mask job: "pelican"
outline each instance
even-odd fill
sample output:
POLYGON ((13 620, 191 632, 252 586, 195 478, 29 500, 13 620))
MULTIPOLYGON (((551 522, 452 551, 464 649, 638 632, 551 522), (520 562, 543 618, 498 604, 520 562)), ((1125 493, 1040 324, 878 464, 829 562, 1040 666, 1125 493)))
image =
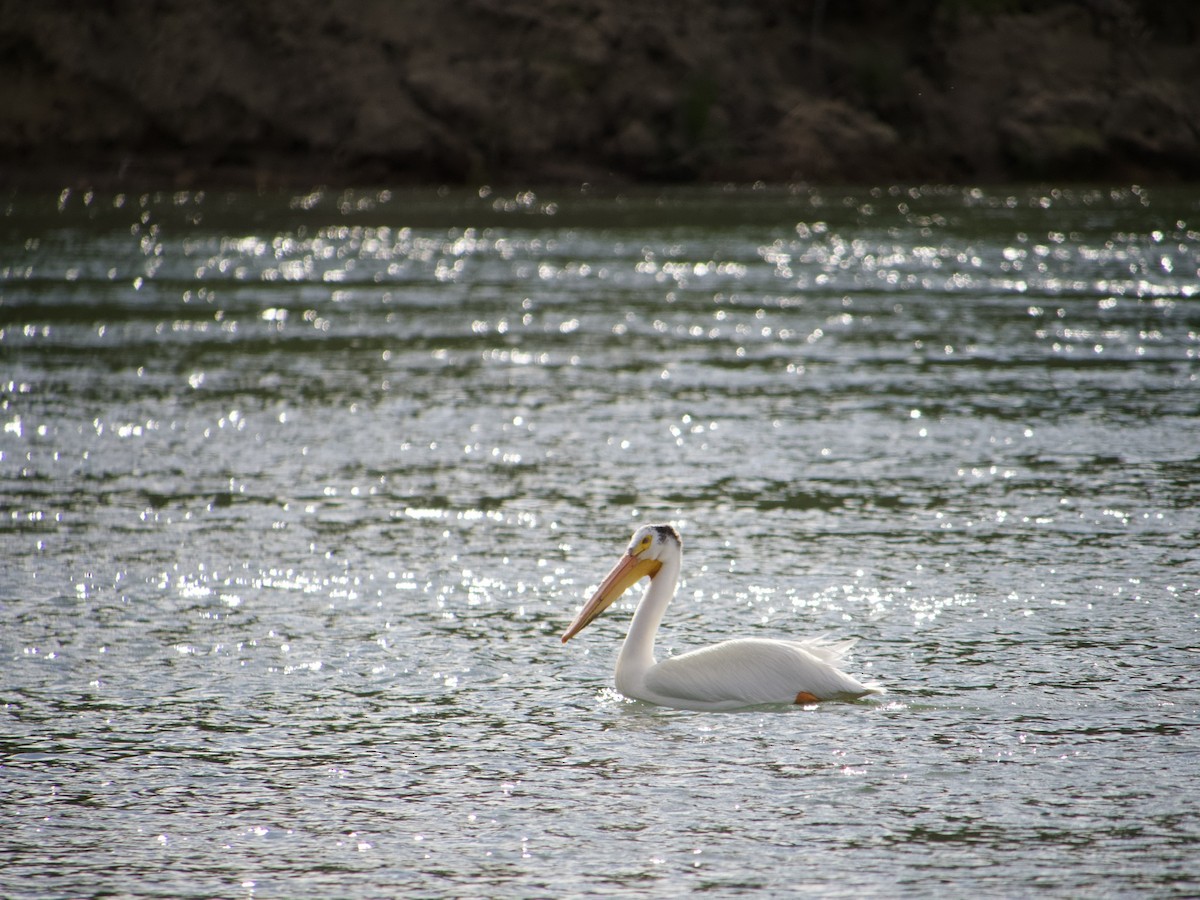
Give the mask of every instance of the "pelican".
POLYGON ((855 640, 829 641, 822 637, 794 641, 753 638, 733 639, 657 662, 654 655, 655 633, 675 592, 682 565, 682 540, 672 525, 644 525, 635 531, 626 551, 560 638, 564 644, 599 616, 631 586, 644 577, 651 579, 635 612, 615 667, 615 686, 626 697, 670 707, 710 712, 770 704, 809 704, 828 699, 852 699, 885 692, 874 682, 862 683, 837 667, 855 640))

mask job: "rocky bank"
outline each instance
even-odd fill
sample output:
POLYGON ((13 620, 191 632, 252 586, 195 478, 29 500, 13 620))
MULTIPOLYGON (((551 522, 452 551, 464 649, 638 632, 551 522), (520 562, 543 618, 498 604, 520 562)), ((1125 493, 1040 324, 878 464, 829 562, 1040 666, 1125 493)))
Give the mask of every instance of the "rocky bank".
POLYGON ((903 3, 892 0, 713 2, 674 0, 359 0, 348 4, 319 0, 95 0, 3 0, 0 4, 0 181, 12 185, 117 185, 622 182, 643 181, 834 182, 1057 180, 1175 180, 1200 178, 1200 4, 1097 0, 949 0, 903 3))

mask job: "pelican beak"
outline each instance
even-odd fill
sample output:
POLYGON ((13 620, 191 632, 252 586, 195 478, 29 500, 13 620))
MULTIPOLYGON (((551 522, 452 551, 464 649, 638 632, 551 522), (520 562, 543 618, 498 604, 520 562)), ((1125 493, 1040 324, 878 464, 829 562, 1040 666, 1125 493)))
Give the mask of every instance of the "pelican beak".
POLYGON ((632 585, 645 576, 653 577, 661 568, 662 562, 652 559, 641 559, 632 552, 627 552, 608 574, 590 600, 586 603, 561 639, 564 644, 572 637, 588 625, 615 601, 632 585))

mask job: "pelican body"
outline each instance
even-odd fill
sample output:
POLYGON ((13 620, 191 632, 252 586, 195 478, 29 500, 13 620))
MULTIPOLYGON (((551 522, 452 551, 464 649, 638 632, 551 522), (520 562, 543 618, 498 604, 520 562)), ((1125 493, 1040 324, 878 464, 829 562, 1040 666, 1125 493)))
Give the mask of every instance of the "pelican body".
POLYGON ((837 665, 856 641, 828 641, 821 637, 795 641, 755 638, 733 639, 657 662, 654 655, 655 634, 677 586, 682 564, 682 541, 677 531, 670 525, 645 525, 636 530, 626 551, 560 639, 564 644, 594 620, 636 582, 647 576, 650 580, 632 620, 616 664, 615 687, 627 697, 669 707, 716 711, 770 704, 806 704, 831 699, 852 699, 885 692, 877 683, 862 683, 840 669, 837 665))

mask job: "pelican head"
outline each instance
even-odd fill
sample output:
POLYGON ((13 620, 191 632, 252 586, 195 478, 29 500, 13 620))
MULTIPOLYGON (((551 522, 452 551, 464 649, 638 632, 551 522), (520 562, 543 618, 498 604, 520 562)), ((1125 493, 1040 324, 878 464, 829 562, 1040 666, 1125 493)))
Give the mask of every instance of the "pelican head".
POLYGON ((587 626, 614 602, 631 586, 644 577, 654 578, 662 567, 665 559, 672 554, 677 556, 681 553, 682 541, 676 529, 670 525, 645 525, 635 530, 625 553, 604 579, 592 597, 582 608, 561 639, 564 643, 587 626))

